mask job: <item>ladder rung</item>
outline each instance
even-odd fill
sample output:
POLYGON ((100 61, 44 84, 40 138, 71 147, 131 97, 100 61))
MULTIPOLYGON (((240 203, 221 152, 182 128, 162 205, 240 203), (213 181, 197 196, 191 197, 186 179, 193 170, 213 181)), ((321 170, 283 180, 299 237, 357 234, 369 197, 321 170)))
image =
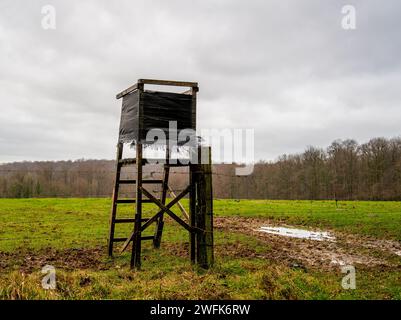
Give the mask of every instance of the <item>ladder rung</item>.
MULTIPOLYGON (((116 219, 115 218, 114 223, 131 223, 135 222, 135 218, 121 218, 120 219, 116 219)), ((140 222, 146 222, 150 219, 146 218, 144 218, 140 220, 142 221, 140 222)))
POLYGON ((142 183, 145 184, 159 184, 163 183, 163 180, 143 180, 142 183))
MULTIPOLYGON (((113 242, 124 242, 129 238, 113 238, 113 242)), ((154 238, 154 236, 145 236, 141 237, 141 240, 153 240, 154 238)))
POLYGON ((135 184, 136 182, 136 180, 120 180, 119 179, 118 184, 135 184))
MULTIPOLYGON (((142 180, 142 183, 145 184, 159 184, 163 183, 163 180, 142 180)), ((136 180, 119 180, 118 183, 121 184, 135 184, 136 182, 136 180)))
MULTIPOLYGON (((136 199, 120 199, 115 201, 117 202, 115 203, 120 204, 125 204, 136 203, 136 199)), ((148 199, 142 199, 142 203, 155 203, 152 200, 148 199)))
POLYGON ((137 201, 134 199, 120 199, 115 201, 117 202, 115 203, 120 204, 134 203, 137 201))
POLYGON ((141 240, 153 240, 154 238, 154 236, 145 236, 141 237, 141 240))

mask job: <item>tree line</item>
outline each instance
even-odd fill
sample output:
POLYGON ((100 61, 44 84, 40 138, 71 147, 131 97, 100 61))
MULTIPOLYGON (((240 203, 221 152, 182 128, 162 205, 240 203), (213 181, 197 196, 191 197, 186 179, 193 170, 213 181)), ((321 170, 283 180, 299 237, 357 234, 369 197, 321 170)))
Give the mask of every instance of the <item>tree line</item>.
MULTIPOLYGON (((213 190, 215 198, 252 199, 312 199, 363 200, 401 200, 401 138, 386 139, 382 138, 375 138, 364 144, 359 144, 354 140, 336 140, 326 149, 309 146, 302 154, 282 155, 275 161, 261 161, 255 164, 254 171, 250 176, 235 176, 236 164, 214 164, 213 169, 213 190)), ((0 197, 7 198, 53 197, 100 197, 111 196, 114 178, 115 162, 110 160, 80 160, 76 161, 38 162, 21 162, 0 165, 0 197)), ((188 182, 188 177, 183 170, 175 169, 171 175, 171 187, 179 191, 184 188, 188 182)), ((162 179, 162 173, 157 166, 145 166, 144 178, 162 179)), ((122 196, 133 196, 132 186, 124 186, 121 191, 122 196)), ((129 178, 135 173, 127 167, 123 172, 123 178, 129 178)), ((156 193, 161 190, 155 186, 151 191, 156 193)))

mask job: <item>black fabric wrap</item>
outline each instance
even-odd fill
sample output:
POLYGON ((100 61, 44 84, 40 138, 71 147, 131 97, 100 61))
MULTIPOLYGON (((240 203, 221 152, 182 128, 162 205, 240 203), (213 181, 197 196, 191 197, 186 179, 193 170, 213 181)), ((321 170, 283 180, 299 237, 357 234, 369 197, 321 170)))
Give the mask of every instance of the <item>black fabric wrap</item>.
POLYGON ((185 129, 191 129, 196 130, 195 125, 192 120, 192 96, 189 95, 165 92, 160 92, 146 91, 141 93, 141 99, 139 99, 140 91, 135 91, 123 97, 119 135, 119 141, 125 143, 134 143, 138 142, 145 143, 152 143, 145 141, 146 135, 149 130, 157 128, 163 130, 167 138, 169 134, 169 121, 176 121, 178 131, 185 129), (140 102, 142 105, 142 113, 140 110, 140 102))
POLYGON ((139 109, 139 92, 137 91, 124 96, 122 102, 122 107, 120 123, 119 136, 119 142, 126 143, 130 143, 138 139, 139 109))

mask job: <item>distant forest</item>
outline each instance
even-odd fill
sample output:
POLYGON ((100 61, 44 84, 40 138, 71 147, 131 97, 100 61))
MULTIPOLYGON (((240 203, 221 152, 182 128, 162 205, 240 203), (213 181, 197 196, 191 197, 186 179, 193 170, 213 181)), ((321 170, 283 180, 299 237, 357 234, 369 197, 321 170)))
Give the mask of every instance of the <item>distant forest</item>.
MULTIPOLYGON (((360 145, 355 140, 340 140, 333 142, 328 148, 323 149, 310 146, 302 154, 283 155, 273 162, 258 162, 251 176, 235 177, 235 164, 214 164, 213 190, 216 198, 251 199, 325 199, 352 200, 401 200, 401 138, 386 139, 376 138, 360 145)), ((100 197, 111 196, 114 178, 115 164, 113 160, 80 160, 74 161, 40 162, 21 162, 0 165, 0 197, 15 198, 46 197, 100 197)), ((171 179, 171 186, 178 191, 186 187, 187 175, 182 171, 174 170, 171 179)), ((147 166, 144 177, 161 178, 161 169, 154 166, 147 166)), ((133 197, 133 187, 123 186, 122 196, 133 197)), ((129 178, 134 167, 123 169, 123 176, 129 178)), ((152 187, 155 194, 159 191, 156 187, 152 187)))

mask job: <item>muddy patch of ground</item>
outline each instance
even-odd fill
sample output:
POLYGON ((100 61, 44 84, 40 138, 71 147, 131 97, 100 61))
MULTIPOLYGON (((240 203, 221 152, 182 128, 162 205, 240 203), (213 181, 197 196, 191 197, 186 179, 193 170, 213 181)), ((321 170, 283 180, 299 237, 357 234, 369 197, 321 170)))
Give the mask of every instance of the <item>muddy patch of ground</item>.
POLYGON ((41 249, 40 251, 30 252, 26 250, 17 250, 13 252, 0 252, 0 271, 16 269, 26 272, 40 271, 42 267, 48 264, 58 268, 67 269, 65 270, 87 269, 104 270, 109 268, 105 261, 104 262, 106 249, 103 247, 97 247, 95 248, 75 248, 60 250, 55 250, 50 248, 46 249, 41 249))
MULTIPOLYGON (((263 226, 275 226, 267 220, 260 218, 230 217, 216 217, 214 223, 216 230, 221 230, 240 233, 253 236, 266 244, 266 251, 256 253, 251 251, 251 256, 255 256, 264 257, 279 262, 284 262, 291 265, 304 265, 310 267, 325 268, 338 268, 339 265, 350 265, 366 267, 400 268, 399 252, 401 251, 401 243, 396 241, 372 239, 330 231, 331 234, 335 236, 336 241, 318 241, 307 239, 292 238, 279 235, 262 232, 258 230, 263 226)), ((223 251, 228 250, 225 247, 223 251)))

